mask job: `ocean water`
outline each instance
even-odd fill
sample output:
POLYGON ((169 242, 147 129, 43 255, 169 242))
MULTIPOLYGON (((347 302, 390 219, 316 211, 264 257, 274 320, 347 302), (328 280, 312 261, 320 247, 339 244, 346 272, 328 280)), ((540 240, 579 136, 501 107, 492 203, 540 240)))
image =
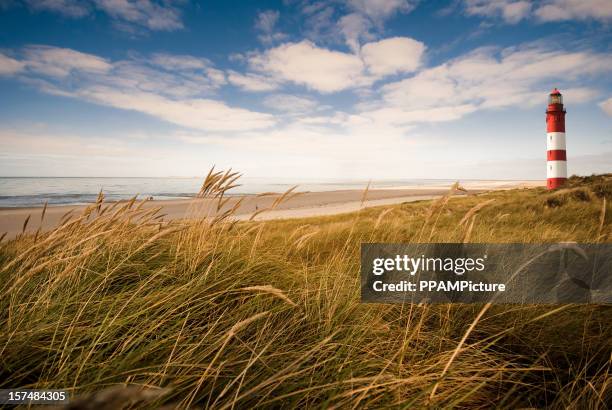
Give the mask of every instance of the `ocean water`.
MULTIPOLYGON (((151 197, 158 200, 177 199, 194 197, 200 188, 204 178, 125 178, 35 177, 0 177, 0 207, 42 206, 46 202, 51 205, 94 203, 101 189, 108 201, 128 199, 138 194, 139 198, 151 197)), ((351 189, 365 189, 369 181, 364 180, 329 180, 325 181, 260 178, 244 177, 238 182, 243 185, 231 190, 229 194, 258 194, 266 192, 283 192, 298 184, 297 191, 327 191, 351 189)), ((428 180, 406 179, 404 180, 389 180, 371 181, 371 188, 388 188, 406 186, 449 186, 454 180, 428 180)))

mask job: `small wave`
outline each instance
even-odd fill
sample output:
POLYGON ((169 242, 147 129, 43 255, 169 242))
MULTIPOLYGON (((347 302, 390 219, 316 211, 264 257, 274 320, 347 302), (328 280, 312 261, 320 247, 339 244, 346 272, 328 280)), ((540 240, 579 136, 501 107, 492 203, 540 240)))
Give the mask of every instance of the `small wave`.
MULTIPOLYGON (((0 195, 0 207, 17 207, 42 206, 45 202, 49 205, 75 205, 95 203, 99 194, 87 194, 81 193, 59 194, 51 193, 40 195, 0 195)), ((142 199, 151 197, 158 200, 164 200, 190 198, 196 197, 194 193, 151 193, 137 195, 137 198, 142 199)), ((132 199, 134 195, 105 193, 104 197, 106 201, 114 201, 127 200, 132 199)))

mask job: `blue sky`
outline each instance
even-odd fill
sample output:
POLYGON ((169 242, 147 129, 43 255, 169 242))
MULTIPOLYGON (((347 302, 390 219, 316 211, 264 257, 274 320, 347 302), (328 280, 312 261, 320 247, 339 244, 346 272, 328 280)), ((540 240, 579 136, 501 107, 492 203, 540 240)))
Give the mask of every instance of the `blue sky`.
POLYGON ((214 164, 222 168, 232 167, 252 177, 314 178, 452 178, 545 179, 545 103, 549 90, 557 86, 564 93, 567 112, 568 168, 570 173, 612 172, 612 3, 608 0, 455 0, 447 1, 387 0, 276 1, 100 0, 0 0, 0 176, 194 176, 204 174, 214 164))

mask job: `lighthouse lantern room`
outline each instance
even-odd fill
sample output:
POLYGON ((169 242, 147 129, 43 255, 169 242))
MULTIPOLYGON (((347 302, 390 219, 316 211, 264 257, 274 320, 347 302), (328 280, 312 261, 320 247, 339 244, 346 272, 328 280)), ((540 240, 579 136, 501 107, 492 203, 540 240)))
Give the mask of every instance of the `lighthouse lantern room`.
POLYGON ((547 133, 547 189, 551 190, 562 187, 567 182, 567 174, 565 124, 565 112, 562 94, 555 88, 549 95, 548 105, 546 113, 547 133))

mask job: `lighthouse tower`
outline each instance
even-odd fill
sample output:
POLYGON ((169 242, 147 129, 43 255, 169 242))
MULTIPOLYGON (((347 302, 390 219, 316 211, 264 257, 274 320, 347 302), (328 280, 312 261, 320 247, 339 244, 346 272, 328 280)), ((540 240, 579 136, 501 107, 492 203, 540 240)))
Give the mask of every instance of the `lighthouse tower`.
POLYGON ((551 190, 556 189, 564 185, 567 179, 566 147, 565 126, 565 110, 563 104, 563 99, 561 93, 555 88, 549 95, 548 105, 546 113, 547 133, 547 189, 551 190))

